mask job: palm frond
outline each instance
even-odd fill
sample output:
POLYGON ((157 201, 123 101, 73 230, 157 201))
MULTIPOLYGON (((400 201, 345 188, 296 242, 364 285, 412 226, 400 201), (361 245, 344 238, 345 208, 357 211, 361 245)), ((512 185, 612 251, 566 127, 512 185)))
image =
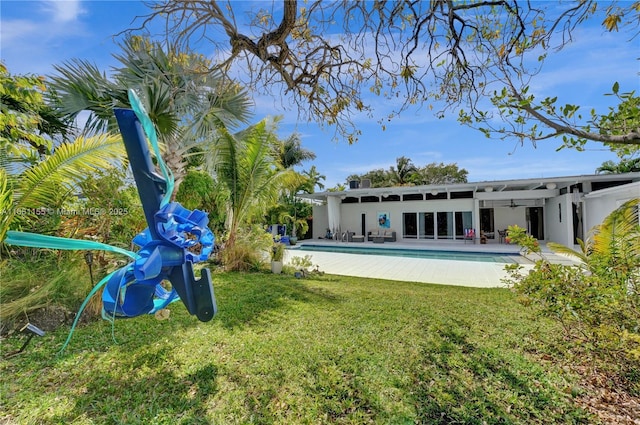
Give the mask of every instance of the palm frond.
POLYGON ((258 123, 242 131, 232 135, 225 129, 221 130, 221 135, 218 141, 218 157, 219 161, 216 171, 216 177, 228 187, 230 195, 230 206, 233 213, 232 227, 245 222, 250 222, 253 218, 264 214, 269 207, 277 202, 284 183, 291 175, 277 167, 277 161, 273 156, 271 147, 275 134, 268 120, 263 120, 258 123))
POLYGON ((113 107, 128 107, 126 92, 126 87, 121 87, 114 83, 92 63, 83 60, 76 59, 53 67, 58 74, 52 76, 50 85, 53 95, 51 100, 63 114, 71 118, 76 118, 81 111, 90 111, 91 113, 85 125, 85 132, 92 134, 110 130, 115 128, 115 120, 113 113, 113 107))
POLYGON ((590 230, 585 242, 579 241, 582 253, 556 243, 548 243, 547 246, 555 252, 569 255, 577 258, 589 267, 598 267, 602 260, 612 266, 616 266, 610 262, 615 259, 630 263, 640 264, 640 197, 628 201, 607 216, 603 222, 590 230))
POLYGON ((4 169, 0 168, 0 242, 4 240, 7 231, 12 218, 14 209, 13 206, 13 194, 8 181, 8 177, 4 169))
POLYGON ((597 226, 594 231, 590 248, 596 253, 603 255, 607 255, 611 254, 612 250, 618 250, 623 248, 634 249, 636 254, 640 254, 640 241, 638 237, 640 228, 639 213, 640 198, 636 198, 628 201, 610 214, 606 218, 601 225, 597 226))
POLYGON ((575 258, 586 264, 588 261, 588 254, 585 243, 582 240, 578 239, 578 242, 581 248, 581 251, 577 251, 571 248, 565 246, 561 244, 552 242, 547 243, 547 247, 548 247, 555 253, 567 255, 575 258))
POLYGON ((46 206, 51 199, 56 197, 56 192, 60 185, 70 188, 77 182, 96 170, 107 168, 124 159, 125 155, 124 146, 119 136, 109 135, 101 135, 87 138, 81 137, 70 143, 60 145, 46 160, 27 170, 22 174, 14 193, 14 199, 15 207, 39 207, 46 206))

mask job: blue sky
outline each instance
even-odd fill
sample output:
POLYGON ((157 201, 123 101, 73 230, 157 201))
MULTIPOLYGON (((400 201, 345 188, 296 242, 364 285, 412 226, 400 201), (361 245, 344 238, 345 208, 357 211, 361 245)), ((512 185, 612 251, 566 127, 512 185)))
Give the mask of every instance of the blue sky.
MULTIPOLYGON (((376 118, 356 117, 356 121, 362 132, 359 142, 351 146, 345 141, 335 141, 333 128, 320 128, 317 124, 300 121, 296 110, 284 108, 279 94, 272 97, 260 96, 253 99, 256 105, 254 122, 268 115, 284 115, 279 131, 283 137, 294 131, 301 133, 303 146, 315 152, 317 159, 302 166, 307 169, 313 164, 326 177, 325 186, 330 187, 343 182, 347 176, 394 165, 396 157, 407 156, 420 166, 433 162, 455 163, 469 171, 469 181, 546 177, 591 174, 605 160, 616 160, 616 156, 597 143, 588 144, 586 153, 570 150, 555 151, 560 144, 560 140, 549 140, 538 144, 535 148, 530 144, 521 145, 515 141, 487 140, 481 133, 458 124, 453 117, 438 120, 426 107, 407 111, 386 125, 386 131, 382 130, 376 118)), ((88 60, 96 64, 107 73, 116 62, 111 56, 117 49, 114 42, 116 34, 132 26, 135 16, 146 14, 148 10, 141 1, 21 1, 1 0, 0 5, 0 58, 13 74, 35 73, 45 75, 52 72, 54 65, 73 58, 88 60)), ((605 112, 613 98, 602 95, 609 92, 614 81, 618 81, 624 91, 639 90, 639 67, 640 37, 629 43, 630 33, 606 34, 595 20, 593 25, 579 29, 574 43, 558 53, 551 53, 542 71, 533 81, 532 89, 538 97, 559 96, 559 101, 580 104, 586 112, 592 108, 605 112)), ((374 99, 373 105, 382 116, 386 106, 384 99, 374 99)), ((200 51, 209 55, 213 52, 200 51)))

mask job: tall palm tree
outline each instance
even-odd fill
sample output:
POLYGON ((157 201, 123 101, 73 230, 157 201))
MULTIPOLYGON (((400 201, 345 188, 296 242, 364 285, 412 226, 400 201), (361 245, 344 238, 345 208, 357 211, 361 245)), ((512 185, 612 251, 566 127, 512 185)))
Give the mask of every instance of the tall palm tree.
POLYGON ((304 190, 308 193, 314 193, 316 185, 320 190, 323 190, 325 186, 321 181, 326 180, 326 176, 319 173, 317 170, 314 164, 310 169, 302 172, 302 174, 308 179, 303 186, 303 190, 304 190))
POLYGON ((300 137, 298 133, 294 133, 282 142, 280 146, 279 159, 284 169, 295 167, 294 166, 306 161, 315 159, 316 155, 313 151, 303 148, 301 142, 300 137))
POLYGON ((290 169, 283 170, 274 156, 272 147, 276 138, 275 129, 266 118, 258 123, 235 134, 231 133, 225 129, 220 129, 220 136, 216 143, 218 155, 215 167, 215 175, 218 180, 225 185, 229 192, 227 245, 225 249, 230 249, 235 243, 239 227, 256 219, 263 217, 269 207, 277 203, 283 188, 292 186, 299 175, 290 169))
POLYGON ((132 87, 137 91, 158 133, 158 137, 163 146, 164 160, 175 176, 175 192, 186 173, 187 157, 194 148, 213 138, 215 133, 225 126, 235 126, 249 119, 250 101, 246 92, 233 83, 223 78, 222 74, 213 69, 210 61, 202 56, 191 52, 182 52, 164 48, 162 44, 137 36, 129 36, 120 46, 122 53, 114 56, 120 63, 110 78, 94 65, 82 60, 73 60, 54 67, 58 74, 52 77, 52 86, 56 93, 52 99, 66 116, 74 118, 82 111, 91 112, 84 129, 89 133, 115 129, 113 107, 129 107, 127 90, 132 87))

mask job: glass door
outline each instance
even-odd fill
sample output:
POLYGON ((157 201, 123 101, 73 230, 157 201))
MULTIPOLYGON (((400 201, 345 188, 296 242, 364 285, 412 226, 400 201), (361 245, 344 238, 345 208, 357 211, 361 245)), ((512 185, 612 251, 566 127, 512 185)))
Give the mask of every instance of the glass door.
POLYGON ((435 237, 434 212, 424 212, 419 214, 420 232, 420 239, 434 239, 435 237))
POLYGON ((417 213, 403 213, 403 238, 417 239, 417 213))
POLYGON ((453 220, 453 212, 437 212, 437 239, 452 239, 454 235, 453 220))
POLYGON ((472 211, 464 211, 462 212, 455 212, 455 219, 456 239, 464 239, 464 229, 469 229, 473 228, 472 217, 472 211))

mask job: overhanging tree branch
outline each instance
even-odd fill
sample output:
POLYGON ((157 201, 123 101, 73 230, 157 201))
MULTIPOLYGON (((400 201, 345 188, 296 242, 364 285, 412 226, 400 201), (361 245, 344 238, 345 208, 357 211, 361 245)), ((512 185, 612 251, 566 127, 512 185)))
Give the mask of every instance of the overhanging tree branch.
MULTIPOLYGON (((525 80, 540 70, 528 68, 527 55, 560 48, 572 40, 574 29, 599 10, 595 0, 567 3, 495 0, 461 2, 453 0, 413 1, 329 1, 313 0, 303 3, 293 0, 271 1, 262 9, 243 10, 243 2, 204 0, 176 1, 164 0, 151 2, 154 11, 144 19, 143 26, 155 19, 164 19, 168 33, 187 43, 207 39, 215 48, 229 52, 219 60, 227 71, 238 70, 232 65, 244 60, 243 81, 252 91, 275 94, 279 89, 296 105, 302 118, 336 126, 337 133, 351 142, 356 140, 359 133, 353 122, 354 115, 365 112, 375 117, 368 101, 369 92, 393 101, 394 108, 377 119, 381 120, 393 117, 412 105, 436 102, 443 104, 443 113, 463 104, 469 115, 480 119, 487 116, 481 101, 491 96, 492 87, 514 74, 525 80), (239 15, 251 17, 250 25, 235 19, 239 15), (212 37, 216 29, 222 29, 225 37, 212 37)), ((546 119, 537 109, 523 110, 554 132, 602 142, 638 143, 636 134, 616 135, 576 128, 569 124, 546 119)), ((616 2, 606 5, 607 16, 616 18, 604 23, 607 30, 617 29, 618 23, 627 13, 632 23, 639 14, 635 2, 616 9, 616 2)))

